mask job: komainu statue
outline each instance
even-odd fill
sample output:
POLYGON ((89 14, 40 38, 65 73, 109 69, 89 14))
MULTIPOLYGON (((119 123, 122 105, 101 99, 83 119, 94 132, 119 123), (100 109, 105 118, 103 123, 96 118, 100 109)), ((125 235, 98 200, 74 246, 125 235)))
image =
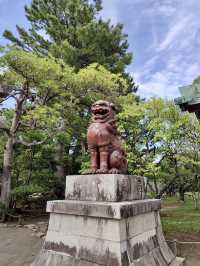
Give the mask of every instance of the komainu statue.
POLYGON ((90 169, 85 172, 85 174, 93 174, 97 173, 101 174, 108 173, 127 173, 127 163, 125 151, 122 147, 120 139, 115 122, 115 118, 114 117, 116 109, 114 104, 106 101, 101 100, 96 102, 92 105, 91 110, 92 115, 91 122, 88 129, 87 136, 88 148, 91 156, 90 169))

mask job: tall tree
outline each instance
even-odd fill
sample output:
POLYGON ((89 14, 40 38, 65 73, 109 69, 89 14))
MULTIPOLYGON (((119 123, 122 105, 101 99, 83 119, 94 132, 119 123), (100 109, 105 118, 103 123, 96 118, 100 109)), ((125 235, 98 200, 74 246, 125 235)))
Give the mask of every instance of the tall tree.
POLYGON ((17 28, 19 38, 14 36, 10 31, 5 30, 4 36, 12 42, 21 47, 27 51, 36 51, 37 53, 44 54, 52 53, 54 57, 61 58, 68 64, 78 69, 85 67, 95 62, 104 66, 112 72, 117 73, 123 73, 129 82, 129 90, 135 89, 132 78, 125 72, 125 67, 131 63, 132 55, 127 51, 128 47, 127 35, 123 33, 123 27, 121 23, 115 26, 111 25, 110 21, 104 21, 100 18, 99 13, 102 8, 102 0, 95 0, 91 1, 87 0, 32 0, 31 6, 25 6, 26 16, 31 26, 28 31, 18 25, 17 28))

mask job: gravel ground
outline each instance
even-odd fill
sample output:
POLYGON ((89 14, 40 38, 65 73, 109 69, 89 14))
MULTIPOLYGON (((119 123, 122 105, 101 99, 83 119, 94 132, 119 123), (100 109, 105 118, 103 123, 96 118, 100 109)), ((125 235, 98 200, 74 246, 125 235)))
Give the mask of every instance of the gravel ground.
POLYGON ((5 227, 0 227, 0 266, 26 266, 30 265, 33 260, 40 250, 41 249, 43 240, 33 235, 32 231, 27 228, 5 227))

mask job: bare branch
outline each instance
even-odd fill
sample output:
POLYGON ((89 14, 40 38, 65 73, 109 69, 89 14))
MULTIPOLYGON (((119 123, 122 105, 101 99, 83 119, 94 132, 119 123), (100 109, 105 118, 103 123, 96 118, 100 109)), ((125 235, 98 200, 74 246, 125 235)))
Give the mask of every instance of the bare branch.
POLYGON ((30 147, 39 145, 43 144, 47 141, 49 137, 46 137, 44 140, 40 141, 27 142, 23 140, 22 136, 19 136, 19 139, 15 140, 15 144, 21 144, 27 147, 30 147))

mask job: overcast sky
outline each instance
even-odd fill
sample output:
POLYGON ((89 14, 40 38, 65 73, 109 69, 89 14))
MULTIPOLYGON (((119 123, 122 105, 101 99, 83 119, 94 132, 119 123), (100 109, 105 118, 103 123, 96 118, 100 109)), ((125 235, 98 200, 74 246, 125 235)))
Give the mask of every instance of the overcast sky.
MULTIPOLYGON (((104 9, 101 15, 106 19, 110 18, 113 24, 119 22, 124 24, 124 29, 128 36, 130 46, 129 50, 133 52, 134 58, 132 64, 128 67, 128 71, 132 73, 136 82, 139 86, 139 94, 144 97, 159 96, 166 98, 173 98, 179 96, 178 87, 190 84, 196 76, 200 75, 200 0, 103 0, 104 9)), ((27 27, 27 21, 24 15, 24 11, 23 6, 31 1, 29 0, 0 0, 0 44, 6 43, 2 36, 2 32, 6 29, 12 30, 14 33, 16 24, 27 27)))

